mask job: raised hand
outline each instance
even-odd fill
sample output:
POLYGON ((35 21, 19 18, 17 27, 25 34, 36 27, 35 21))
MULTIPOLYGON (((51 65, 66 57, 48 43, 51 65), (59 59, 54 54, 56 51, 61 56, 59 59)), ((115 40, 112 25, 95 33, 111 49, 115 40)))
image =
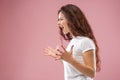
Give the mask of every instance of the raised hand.
POLYGON ((56 49, 50 48, 52 47, 48 47, 44 49, 45 55, 51 56, 52 57, 56 60, 60 60, 61 59, 61 55, 62 55, 58 50, 58 46, 56 49))
POLYGON ((44 54, 52 57, 56 60, 61 60, 61 59, 66 61, 69 62, 71 62, 69 61, 73 58, 72 55, 73 48, 74 46, 72 44, 70 51, 69 52, 67 51, 66 50, 64 46, 63 45, 61 46, 62 50, 61 50, 57 47, 58 48, 54 49, 50 47, 44 49, 44 52, 47 54, 44 54))
MULTIPOLYGON (((62 59, 68 62, 72 59, 72 54, 73 48, 74 46, 72 44, 70 51, 69 52, 67 51, 66 50, 64 46, 62 44, 61 48, 64 50, 62 51, 58 49, 57 51, 58 51, 63 54, 59 56, 61 56, 61 60, 62 59)), ((57 55, 59 55, 58 53, 57 55)))

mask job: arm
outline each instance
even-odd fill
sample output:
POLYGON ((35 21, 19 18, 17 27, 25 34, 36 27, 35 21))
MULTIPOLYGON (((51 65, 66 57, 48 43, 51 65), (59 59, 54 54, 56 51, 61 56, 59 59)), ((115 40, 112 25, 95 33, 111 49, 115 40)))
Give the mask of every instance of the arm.
POLYGON ((84 74, 92 78, 95 76, 95 70, 96 72, 94 64, 95 65, 96 64, 95 59, 95 57, 94 50, 89 50, 83 53, 83 56, 85 64, 82 64, 74 58, 73 59, 72 52, 73 47, 72 46, 70 52, 67 52, 63 46, 62 47, 64 51, 63 53, 62 51, 62 55, 61 58, 66 61, 72 65, 78 70, 84 74))
POLYGON ((95 62, 94 58, 95 60, 94 55, 94 51, 92 50, 88 50, 90 51, 85 51, 87 52, 83 53, 83 57, 85 62, 85 64, 82 64, 75 59, 73 57, 69 58, 68 62, 72 65, 78 70, 84 74, 92 78, 95 76, 95 70, 96 72, 95 68, 94 64, 95 66, 95 62))
POLYGON ((95 59, 94 55, 95 57, 94 50, 90 50, 83 53, 83 56, 85 64, 82 64, 74 58, 73 59, 72 53, 73 45, 71 48, 70 52, 67 52, 63 46, 62 47, 64 51, 63 52, 61 51, 57 51, 57 53, 54 49, 50 48, 46 48, 45 51, 46 54, 47 52, 47 55, 51 56, 57 60, 61 60, 61 59, 65 61, 66 61, 72 65, 78 70, 84 74, 92 78, 95 76, 95 70, 96 72, 94 65, 96 64, 95 59), (61 52, 62 54, 63 55, 60 54, 61 52))
POLYGON ((62 63, 61 56, 60 55, 62 54, 58 51, 56 50, 58 49, 54 49, 50 47, 48 47, 44 49, 44 51, 45 55, 53 57, 55 60, 60 60, 62 63))

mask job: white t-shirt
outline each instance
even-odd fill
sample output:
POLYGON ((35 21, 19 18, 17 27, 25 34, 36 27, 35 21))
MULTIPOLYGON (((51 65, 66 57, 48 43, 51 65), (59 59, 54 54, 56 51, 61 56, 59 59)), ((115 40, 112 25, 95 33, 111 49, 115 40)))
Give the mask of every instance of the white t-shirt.
MULTIPOLYGON (((70 51, 72 45, 74 45, 72 54, 75 59, 79 61, 80 61, 80 63, 84 64, 84 62, 82 54, 86 51, 93 49, 95 54, 95 45, 93 41, 92 40, 92 39, 85 37, 81 36, 83 37, 79 36, 76 36, 78 37, 75 37, 71 40, 66 49, 68 51, 70 51)), ((63 61, 64 67, 64 79, 67 80, 94 80, 88 76, 87 76, 83 74, 79 71, 73 66, 67 62, 65 61, 63 61)))

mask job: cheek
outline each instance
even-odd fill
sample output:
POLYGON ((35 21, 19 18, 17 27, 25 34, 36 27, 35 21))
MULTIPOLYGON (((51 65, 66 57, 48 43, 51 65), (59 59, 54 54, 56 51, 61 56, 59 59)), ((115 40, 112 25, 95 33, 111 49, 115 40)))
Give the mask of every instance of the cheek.
POLYGON ((62 21, 61 25, 62 24, 66 29, 67 25, 66 21, 62 21))
POLYGON ((64 25, 65 25, 65 21, 61 21, 61 24, 64 25))
POLYGON ((63 29, 64 34, 65 33, 69 32, 68 26, 66 21, 64 20, 65 21, 61 21, 61 23, 64 28, 63 29))

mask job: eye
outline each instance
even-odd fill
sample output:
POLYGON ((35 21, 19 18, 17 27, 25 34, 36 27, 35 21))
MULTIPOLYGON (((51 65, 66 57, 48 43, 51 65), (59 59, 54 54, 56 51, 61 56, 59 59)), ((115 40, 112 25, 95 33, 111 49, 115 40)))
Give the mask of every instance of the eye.
POLYGON ((59 19, 58 20, 58 21, 62 21, 64 19, 61 18, 59 19))

